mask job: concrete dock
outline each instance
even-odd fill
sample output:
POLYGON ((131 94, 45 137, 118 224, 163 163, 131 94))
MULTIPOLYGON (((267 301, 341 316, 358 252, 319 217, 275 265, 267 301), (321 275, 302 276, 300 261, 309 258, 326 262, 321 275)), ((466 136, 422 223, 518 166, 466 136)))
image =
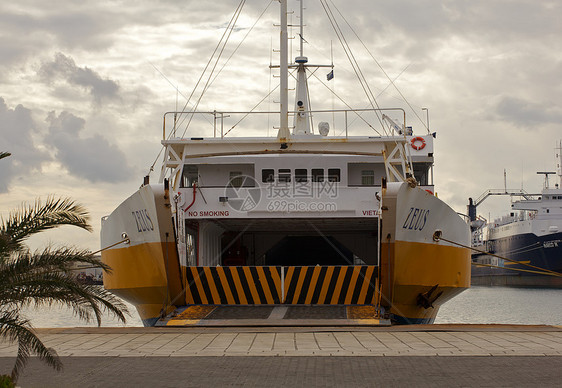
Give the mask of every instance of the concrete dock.
MULTIPOLYGON (((35 358, 30 361, 18 383, 22 387, 125 387, 156 386, 177 387, 232 386, 400 386, 441 387, 492 386, 497 387, 518 386, 559 386, 562 379, 562 326, 482 325, 418 325, 386 327, 262 327, 65 328, 36 329, 45 344, 55 349, 64 362, 64 371, 56 372, 35 358)), ((17 350, 15 345, 1 342, 0 347, 0 373, 10 373, 17 350)))

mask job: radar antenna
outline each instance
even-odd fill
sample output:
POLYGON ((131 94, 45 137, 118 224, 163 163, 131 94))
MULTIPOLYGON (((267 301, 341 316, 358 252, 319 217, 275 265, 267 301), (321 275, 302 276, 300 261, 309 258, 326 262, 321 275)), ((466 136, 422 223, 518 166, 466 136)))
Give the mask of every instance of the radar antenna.
POLYGON ((544 189, 549 189, 549 181, 548 176, 556 174, 556 172, 538 172, 536 173, 540 175, 543 174, 545 175, 544 185, 544 189))

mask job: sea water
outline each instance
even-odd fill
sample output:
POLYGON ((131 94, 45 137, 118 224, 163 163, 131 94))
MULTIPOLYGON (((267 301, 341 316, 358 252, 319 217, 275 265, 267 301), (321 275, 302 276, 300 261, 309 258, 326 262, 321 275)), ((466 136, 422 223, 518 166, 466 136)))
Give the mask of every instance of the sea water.
MULTIPOLYGON (((498 324, 533 324, 562 325, 562 289, 530 289, 476 286, 465 291, 443 305, 440 309, 435 323, 498 324)), ((36 328, 98 326, 95 322, 85 322, 76 317, 69 308, 55 307, 48 308, 44 307, 39 309, 28 309, 22 312, 36 328)), ((102 327, 116 327, 123 326, 132 327, 143 326, 141 321, 132 305, 125 303, 128 307, 131 314, 127 319, 126 324, 122 324, 116 319, 106 314, 102 320, 102 327)))
POLYGON ((542 289, 474 286, 447 302, 441 307, 435 323, 458 323, 481 324, 533 324, 562 325, 562 289, 542 289))

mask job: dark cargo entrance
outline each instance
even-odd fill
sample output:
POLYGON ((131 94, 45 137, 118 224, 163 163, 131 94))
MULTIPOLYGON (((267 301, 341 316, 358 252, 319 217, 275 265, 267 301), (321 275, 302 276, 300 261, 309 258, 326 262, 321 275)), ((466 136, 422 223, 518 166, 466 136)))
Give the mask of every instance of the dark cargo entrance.
POLYGON ((265 265, 272 266, 310 266, 321 265, 325 266, 342 265, 353 265, 353 253, 348 249, 332 237, 316 236, 286 236, 265 254, 265 265))

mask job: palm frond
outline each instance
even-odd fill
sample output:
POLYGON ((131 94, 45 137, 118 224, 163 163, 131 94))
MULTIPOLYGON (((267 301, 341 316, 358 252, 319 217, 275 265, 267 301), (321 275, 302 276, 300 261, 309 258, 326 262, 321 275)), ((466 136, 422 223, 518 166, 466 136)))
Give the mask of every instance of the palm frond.
POLYGON ((11 376, 13 381, 16 382, 29 357, 32 353, 37 355, 42 360, 55 369, 62 370, 62 364, 55 350, 51 348, 47 348, 35 334, 28 320, 20 317, 17 311, 0 311, 0 336, 7 339, 11 342, 18 341, 18 352, 13 370, 11 376))
POLYGON ((28 251, 20 251, 12 254, 10 258, 4 262, 13 264, 15 270, 22 272, 36 270, 51 271, 55 270, 66 271, 74 269, 79 264, 83 265, 88 264, 94 267, 98 267, 107 272, 111 272, 111 268, 106 263, 102 262, 100 256, 96 257, 89 250, 81 250, 74 248, 62 246, 57 248, 48 247, 41 251, 36 251, 32 253, 28 251))
POLYGON ((11 156, 11 153, 7 152, 5 152, 1 151, 0 154, 0 159, 4 159, 3 158, 11 156))
POLYGON ((27 252, 21 252, 11 258, 8 262, 0 263, 0 301, 5 304, 21 307, 61 304, 71 308, 77 317, 86 321, 91 321, 94 316, 100 326, 103 313, 109 313, 125 323, 128 310, 121 300, 101 287, 85 285, 78 282, 75 275, 71 270, 75 263, 84 262, 97 266, 109 271, 109 267, 86 251, 82 251, 66 248, 60 248, 54 251, 48 248, 44 251, 31 254, 27 252))
POLYGON ((39 232, 65 225, 75 226, 92 232, 92 228, 89 223, 89 215, 85 208, 81 205, 76 203, 69 198, 57 198, 49 196, 44 204, 38 199, 33 206, 24 204, 17 210, 9 214, 6 220, 0 220, 0 250, 4 251, 13 251, 23 249, 23 241, 32 235, 39 232))

